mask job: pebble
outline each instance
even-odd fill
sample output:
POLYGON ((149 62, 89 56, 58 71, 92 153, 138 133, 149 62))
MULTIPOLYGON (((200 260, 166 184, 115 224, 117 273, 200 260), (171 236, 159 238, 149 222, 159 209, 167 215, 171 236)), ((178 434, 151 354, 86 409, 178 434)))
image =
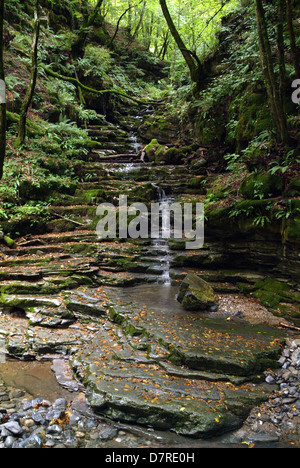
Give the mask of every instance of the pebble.
MULTIPOLYGON (((117 442, 120 432, 111 422, 104 422, 92 413, 91 409, 86 403, 84 393, 80 393, 73 397, 72 402, 68 402, 65 398, 58 398, 53 403, 43 398, 26 399, 24 392, 11 388, 6 388, 0 377, 0 386, 2 395, 5 399, 0 401, 0 448, 8 449, 13 448, 99 448, 106 447, 109 441, 117 442)), ((126 447, 131 446, 145 445, 148 441, 125 431, 121 431, 122 439, 126 447)))
POLYGON ((273 392, 268 402, 261 407, 253 410, 247 420, 244 427, 249 427, 250 431, 247 436, 249 441, 261 441, 269 439, 271 441, 273 437, 285 443, 299 443, 300 429, 300 368, 299 364, 300 350, 300 339, 288 339, 286 345, 278 362, 280 368, 276 371, 270 371, 266 372, 265 377, 266 382, 271 385, 275 385, 279 388, 273 392), (260 436, 259 438, 253 436, 256 434, 260 436))

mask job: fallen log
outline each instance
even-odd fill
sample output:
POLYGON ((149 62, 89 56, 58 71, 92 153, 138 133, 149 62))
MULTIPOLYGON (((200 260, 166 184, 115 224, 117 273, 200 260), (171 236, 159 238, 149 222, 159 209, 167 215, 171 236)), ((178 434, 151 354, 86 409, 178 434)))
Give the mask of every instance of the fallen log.
POLYGON ((86 226, 86 224, 81 223, 77 221, 71 219, 58 214, 59 213, 57 213, 52 210, 51 209, 51 213, 57 217, 59 218, 75 224, 81 226, 86 226))
POLYGON ((107 160, 107 159, 111 160, 115 160, 125 158, 130 158, 137 159, 139 158, 139 154, 118 154, 114 155, 106 155, 99 159, 103 159, 107 160))
POLYGON ((286 328, 291 330, 300 331, 300 328, 290 324, 286 324, 282 322, 280 322, 278 326, 284 328, 286 328))

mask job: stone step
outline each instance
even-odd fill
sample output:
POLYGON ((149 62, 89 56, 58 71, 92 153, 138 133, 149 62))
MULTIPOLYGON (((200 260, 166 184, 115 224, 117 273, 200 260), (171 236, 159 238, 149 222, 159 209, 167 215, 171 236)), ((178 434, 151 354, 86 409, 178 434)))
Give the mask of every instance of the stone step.
POLYGON ((10 250, 9 253, 10 257, 20 257, 36 255, 37 257, 41 256, 45 256, 47 254, 61 254, 65 253, 81 255, 81 256, 86 255, 96 254, 98 250, 98 243, 89 241, 85 242, 78 242, 65 242, 61 245, 60 243, 40 246, 20 247, 10 250))
POLYGON ((11 308, 28 309, 34 307, 43 307, 58 308, 63 304, 62 299, 58 298, 50 298, 47 296, 24 295, 18 294, 20 295, 6 295, 4 298, 3 295, 0 299, 0 306, 7 308, 11 308))
POLYGON ((95 242, 97 239, 97 234, 93 231, 72 231, 68 232, 55 234, 52 233, 34 236, 30 235, 17 241, 16 244, 19 247, 29 245, 33 246, 42 245, 58 244, 68 242, 66 243, 73 242, 95 242))
POLYGON ((47 276, 46 272, 39 280, 34 282, 10 280, 2 281, 0 285, 0 294, 7 295, 22 295, 26 294, 41 295, 47 295, 51 296, 57 294, 66 289, 74 289, 84 285, 92 287, 97 285, 96 276, 99 269, 97 268, 94 273, 95 275, 95 279, 84 272, 77 272, 66 275, 64 271, 64 276, 57 276, 57 272, 53 272, 53 274, 47 276))
POLYGON ((97 141, 101 140, 102 137, 105 138, 109 139, 113 141, 121 139, 124 139, 129 140, 130 138, 127 132, 117 127, 111 126, 107 126, 103 127, 99 126, 89 126, 87 130, 88 134, 93 137, 97 137, 97 141))
POLYGON ((34 255, 30 256, 8 258, 5 260, 0 261, 0 271, 5 272, 11 271, 13 272, 17 272, 25 267, 27 272, 31 267, 35 272, 42 271, 48 271, 49 275, 53 271, 60 271, 64 274, 69 274, 70 271, 88 270, 91 268, 90 265, 94 261, 95 257, 91 258, 87 257, 76 257, 73 255, 63 253, 58 255, 54 254, 50 256, 38 256, 34 255))
MULTIPOLYGON (((92 155, 98 155, 99 159, 102 163, 113 163, 117 164, 124 163, 139 162, 141 161, 139 155, 136 153, 130 153, 130 148, 124 147, 122 147, 120 151, 115 154, 102 155, 100 150, 99 152, 95 150, 93 151, 92 155)), ((115 146, 110 149, 118 150, 117 146, 115 146)))
POLYGON ((58 246, 49 245, 51 246, 44 245, 43 246, 23 247, 14 248, 10 249, 9 253, 10 257, 16 257, 27 256, 36 255, 38 256, 40 252, 43 255, 47 254, 60 253, 64 253, 65 251, 64 247, 57 245, 58 246))
POLYGON ((118 272, 113 272, 101 269, 100 269, 98 273, 98 281, 99 285, 105 286, 118 287, 128 287, 135 286, 141 284, 147 284, 156 283, 158 279, 157 280, 157 275, 150 275, 152 274, 145 275, 144 273, 134 272, 126 272, 122 271, 118 272))
POLYGON ((10 269, 4 270, 3 272, 0 268, 0 281, 2 282, 10 280, 11 281, 23 281, 34 282, 38 281, 42 278, 42 274, 41 272, 37 272, 29 269, 25 271, 24 272, 23 268, 21 272, 18 271, 14 272, 10 269))

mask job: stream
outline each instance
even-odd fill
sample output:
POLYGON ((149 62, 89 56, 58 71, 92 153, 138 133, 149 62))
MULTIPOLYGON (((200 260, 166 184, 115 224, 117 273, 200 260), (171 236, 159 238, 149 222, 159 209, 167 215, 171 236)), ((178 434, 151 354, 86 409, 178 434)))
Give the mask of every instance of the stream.
MULTIPOLYGON (((92 155, 94 162, 89 164, 89 171, 101 175, 80 184, 74 197, 52 208, 77 224, 59 219, 49 224, 48 231, 41 235, 31 235, 6 253, 0 268, 7 294, 2 300, 0 318, 0 335, 6 342, 7 358, 0 366, 0 381, 4 390, 0 406, 6 404, 10 413, 17 412, 25 399, 66 400, 74 414, 79 415, 71 403, 84 395, 88 404, 81 425, 72 430, 79 446, 114 447, 234 447, 245 448, 241 438, 232 435, 243 424, 252 409, 266 400, 273 387, 268 389, 264 381, 265 361, 272 366, 280 356, 284 334, 273 327, 277 323, 271 313, 241 294, 236 284, 243 277, 246 282, 257 281, 259 272, 221 272, 220 268, 197 266, 199 257, 215 261, 220 254, 214 243, 208 243, 202 252, 187 252, 177 244, 171 249, 169 239, 162 238, 162 229, 169 219, 168 208, 186 186, 188 175, 184 167, 145 165, 137 156, 142 147, 134 132, 125 133, 120 127, 108 125, 104 128, 92 127, 89 132, 101 141, 102 130, 112 140, 92 155), (160 238, 140 242, 97 239, 94 220, 97 203, 117 199, 122 192, 146 203, 160 202, 160 238), (212 311, 187 312, 176 299, 181 282, 187 273, 196 273, 213 284, 219 302, 212 311), (103 424, 111 427, 111 437, 99 439, 97 434, 103 434, 103 424), (15 388, 22 391, 19 398, 9 399, 15 388)), ((57 441, 50 433, 44 445, 64 444, 64 434, 57 434, 57 441)), ((275 437, 265 437, 260 445, 266 447, 276 447, 280 444, 275 437)))

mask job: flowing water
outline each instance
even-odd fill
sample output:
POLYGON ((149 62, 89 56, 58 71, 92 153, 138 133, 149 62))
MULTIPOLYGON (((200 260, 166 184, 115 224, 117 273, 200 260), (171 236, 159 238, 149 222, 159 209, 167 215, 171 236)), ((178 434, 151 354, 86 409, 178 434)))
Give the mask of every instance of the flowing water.
POLYGON ((170 251, 168 243, 168 238, 163 238, 163 232, 169 228, 170 222, 170 217, 169 208, 173 200, 167 196, 164 190, 159 186, 157 186, 158 198, 158 202, 160 205, 160 216, 159 223, 160 227, 159 232, 159 238, 152 241, 153 249, 158 251, 160 254, 160 260, 161 264, 162 274, 159 281, 165 286, 171 286, 170 269, 170 262, 171 258, 170 251))

